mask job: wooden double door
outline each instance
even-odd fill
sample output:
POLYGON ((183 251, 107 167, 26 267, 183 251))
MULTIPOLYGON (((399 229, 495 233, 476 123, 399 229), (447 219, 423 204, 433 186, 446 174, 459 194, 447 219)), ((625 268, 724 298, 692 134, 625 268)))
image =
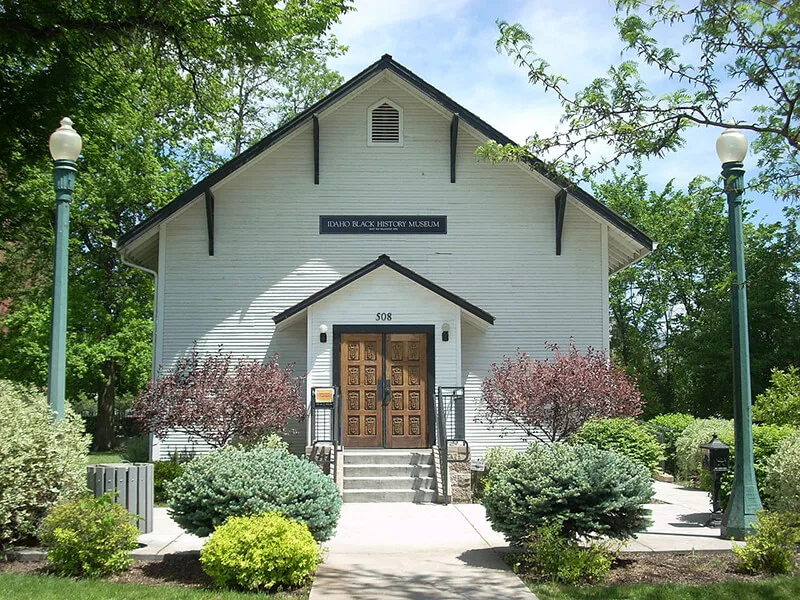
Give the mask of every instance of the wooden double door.
POLYGON ((343 413, 343 439, 345 447, 420 448, 428 447, 428 333, 343 333, 340 337, 340 383, 343 413))

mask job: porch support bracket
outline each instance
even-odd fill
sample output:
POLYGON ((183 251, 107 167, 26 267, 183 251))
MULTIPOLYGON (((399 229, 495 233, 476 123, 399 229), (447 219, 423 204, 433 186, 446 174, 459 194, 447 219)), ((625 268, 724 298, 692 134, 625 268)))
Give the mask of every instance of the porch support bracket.
POLYGON ((319 136, 319 119, 317 114, 313 114, 312 117, 313 124, 314 166, 314 184, 319 185, 319 167, 320 159, 319 136))
POLYGON ((214 256, 214 197, 210 189, 205 189, 205 203, 207 223, 208 241, 208 256, 214 256))
POLYGON ((454 113, 451 121, 450 132, 450 179, 451 183, 456 183, 456 161, 457 141, 459 125, 459 113, 454 113))
POLYGON ((563 225, 565 213, 567 196, 566 190, 562 189, 555 195, 555 222, 556 244, 556 255, 561 255, 562 251, 562 239, 563 225))

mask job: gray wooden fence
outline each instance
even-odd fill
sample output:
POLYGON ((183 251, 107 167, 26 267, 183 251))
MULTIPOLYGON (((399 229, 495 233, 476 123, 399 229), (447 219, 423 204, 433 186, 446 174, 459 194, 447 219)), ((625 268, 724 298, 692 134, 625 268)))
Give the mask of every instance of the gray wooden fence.
POLYGON ((118 464, 105 464, 89 465, 87 469, 87 484, 97 498, 106 492, 116 493, 115 502, 122 505, 131 513, 139 517, 135 522, 141 533, 149 533, 153 531, 154 480, 152 463, 122 463, 118 464))

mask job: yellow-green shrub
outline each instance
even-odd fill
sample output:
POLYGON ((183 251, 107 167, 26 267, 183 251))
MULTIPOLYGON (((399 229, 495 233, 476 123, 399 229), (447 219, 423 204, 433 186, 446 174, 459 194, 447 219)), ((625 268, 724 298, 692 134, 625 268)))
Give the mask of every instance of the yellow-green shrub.
POLYGON ((570 438, 569 442, 573 444, 590 444, 600 449, 615 452, 629 458, 633 461, 646 467, 651 473, 655 472, 663 455, 663 448, 653 433, 643 425, 638 424, 633 418, 628 417, 616 418, 593 419, 586 422, 576 434, 570 438))
POLYGON ((216 529, 213 535, 201 551, 200 561, 203 569, 213 580, 218 587, 237 587, 249 590, 269 590, 279 587, 297 587, 306 582, 317 567, 320 561, 319 547, 306 525, 292 521, 275 512, 254 516, 232 517, 216 529))
POLYGON ((800 541, 800 515, 789 513, 774 513, 762 510, 758 515, 758 522, 754 527, 755 533, 745 538, 746 543, 745 547, 734 547, 733 551, 738 556, 740 568, 751 573, 787 574, 796 569, 796 552, 797 546, 800 541))
POLYGON ((90 437, 84 434, 82 420, 68 408, 63 421, 54 421, 50 408, 43 394, 30 387, 25 387, 0 379, 0 548, 19 539, 34 535, 48 508, 77 496, 86 486, 86 467, 90 437))
POLYGON ((132 515, 122 506, 115 503, 109 493, 97 498, 86 495, 53 508, 43 521, 40 532, 40 540, 49 549, 48 560, 56 573, 65 576, 82 576, 93 577, 125 571, 133 563, 129 553, 137 547, 138 529, 132 522, 132 515))

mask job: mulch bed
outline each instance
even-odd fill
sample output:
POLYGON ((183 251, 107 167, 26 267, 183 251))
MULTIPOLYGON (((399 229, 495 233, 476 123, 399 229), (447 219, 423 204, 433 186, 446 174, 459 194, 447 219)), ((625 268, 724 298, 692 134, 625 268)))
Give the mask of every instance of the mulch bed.
POLYGON ((731 551, 694 553, 690 552, 649 553, 624 553, 618 557, 604 583, 611 585, 641 584, 700 584, 733 581, 755 581, 769 578, 769 575, 754 575, 743 572, 737 568, 737 558, 731 551))
MULTIPOLYGON (((195 554, 165 556, 164 562, 135 562, 127 572, 102 579, 107 582, 116 583, 158 585, 166 584, 199 589, 213 589, 211 580, 202 570, 199 560, 199 556, 195 554)), ((5 572, 25 574, 49 574, 47 562, 4 561, 0 558, 0 572, 5 572)), ((284 591, 283 595, 304 598, 308 596, 308 588, 302 588, 292 591, 284 591)))
MULTIPOLYGON (((717 552, 669 552, 647 553, 623 553, 613 562, 611 570, 601 585, 622 585, 645 584, 656 585, 671 584, 694 585, 734 581, 749 582, 769 579, 771 575, 760 574, 754 575, 739 570, 737 566, 738 558, 731 551, 717 552)), ((520 574, 525 581, 538 582, 543 580, 520 574)))

